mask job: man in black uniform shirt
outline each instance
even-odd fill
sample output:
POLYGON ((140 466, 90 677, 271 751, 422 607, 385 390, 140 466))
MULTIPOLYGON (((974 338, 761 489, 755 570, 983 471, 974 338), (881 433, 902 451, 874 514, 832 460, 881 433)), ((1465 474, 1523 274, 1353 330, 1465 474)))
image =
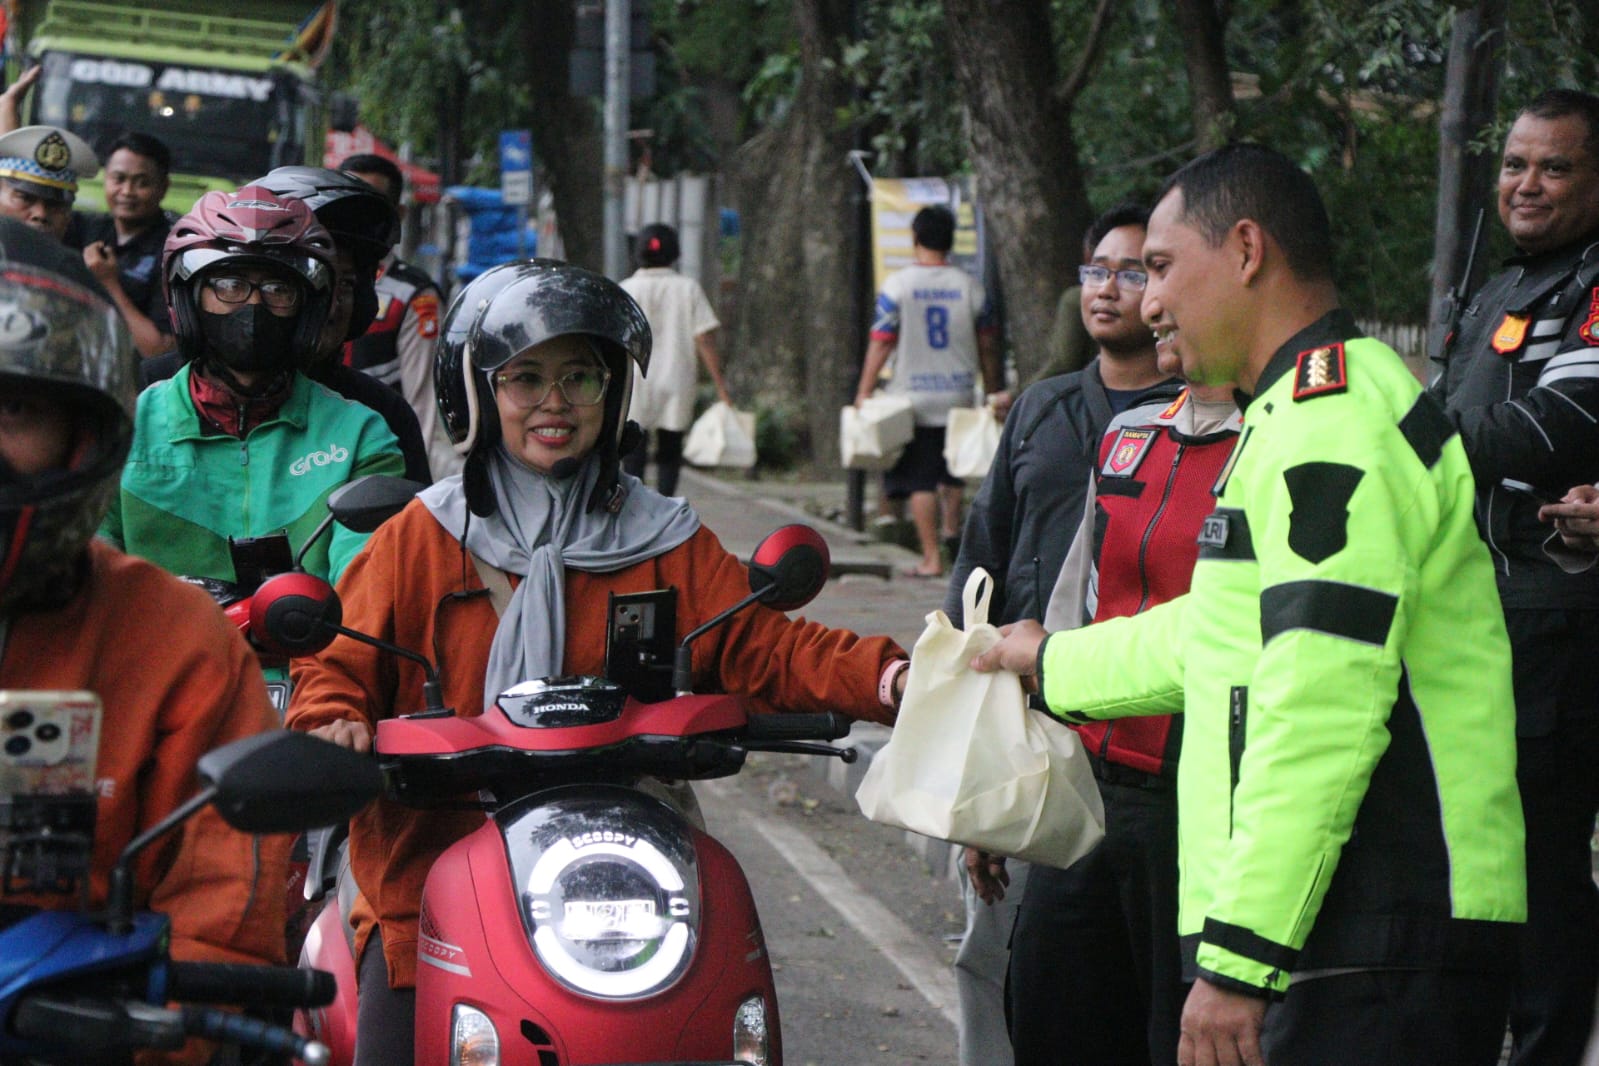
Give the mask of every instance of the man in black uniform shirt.
POLYGON ((1599 804, 1599 705, 1586 668, 1599 639, 1599 571, 1564 573, 1545 547, 1555 533, 1538 519, 1539 499, 1506 487, 1506 479, 1530 485, 1557 500, 1572 486, 1599 480, 1599 97, 1566 89, 1543 93, 1521 110, 1506 139, 1498 185, 1498 212, 1518 251, 1473 299, 1446 345, 1435 389, 1460 432, 1477 482, 1477 519, 1493 560, 1513 651, 1518 733, 1518 772, 1527 829, 1528 917, 1511 1011, 1513 1066, 1577 1066, 1592 1026, 1599 967, 1599 896, 1592 878, 1590 841, 1599 804))
POLYGON ((163 249, 172 221, 160 205, 169 188, 170 149, 158 139, 139 132, 125 132, 110 144, 104 180, 107 214, 73 213, 64 241, 70 247, 82 249, 86 265, 106 289, 129 328, 141 355, 147 357, 167 351, 172 345, 170 323, 160 270, 163 249))

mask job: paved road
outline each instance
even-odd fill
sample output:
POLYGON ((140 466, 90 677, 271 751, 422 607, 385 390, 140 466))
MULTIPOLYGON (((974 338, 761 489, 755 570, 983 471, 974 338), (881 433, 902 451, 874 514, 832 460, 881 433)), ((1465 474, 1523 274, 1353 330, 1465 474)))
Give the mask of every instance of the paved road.
MULTIPOLYGON (((852 796, 872 752, 888 738, 886 728, 861 723, 851 738, 865 756, 856 764, 789 756, 752 756, 744 774, 697 786, 710 828, 737 856, 752 884, 773 960, 781 1007, 785 1060, 791 1066, 860 1066, 865 1063, 954 1063, 956 1004, 952 961, 964 920, 957 884, 950 876, 949 847, 864 820, 852 796)), ((917 555, 821 518, 844 503, 845 486, 743 481, 685 469, 680 488, 728 549, 746 560, 762 537, 781 524, 800 520, 818 530, 828 542, 837 575, 801 614, 830 626, 890 636, 908 650, 944 597, 944 582, 896 576, 917 562, 917 555)))

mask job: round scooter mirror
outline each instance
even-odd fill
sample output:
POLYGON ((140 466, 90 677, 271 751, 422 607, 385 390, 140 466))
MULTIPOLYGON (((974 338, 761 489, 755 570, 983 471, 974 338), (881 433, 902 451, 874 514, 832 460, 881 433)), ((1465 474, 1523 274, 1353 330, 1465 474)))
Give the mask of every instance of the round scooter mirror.
POLYGON ((781 611, 794 610, 810 602, 824 587, 829 574, 830 554, 827 543, 817 531, 803 524, 793 524, 776 529, 760 543, 752 554, 750 564, 750 585, 752 592, 763 593, 760 600, 768 606, 781 611))
POLYGON ((257 646, 268 653, 288 657, 312 655, 328 646, 337 635, 336 626, 342 624, 342 604, 335 590, 326 580, 304 572, 291 572, 276 575, 262 584, 253 597, 250 614, 250 635, 257 646))
POLYGON ((381 524, 400 512, 426 485, 405 479, 386 475, 366 475, 338 487, 329 494, 327 504, 330 514, 344 527, 360 533, 373 533, 381 524))

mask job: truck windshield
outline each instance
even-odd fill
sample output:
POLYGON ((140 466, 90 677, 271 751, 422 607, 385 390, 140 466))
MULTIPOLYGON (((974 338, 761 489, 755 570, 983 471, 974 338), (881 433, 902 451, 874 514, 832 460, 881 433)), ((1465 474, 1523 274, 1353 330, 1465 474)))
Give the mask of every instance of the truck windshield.
POLYGON ((40 60, 44 68, 37 92, 36 123, 66 127, 84 138, 105 163, 107 148, 118 135, 130 130, 154 135, 172 150, 172 172, 226 179, 241 184, 299 156, 298 81, 287 73, 248 72, 47 51, 40 60))

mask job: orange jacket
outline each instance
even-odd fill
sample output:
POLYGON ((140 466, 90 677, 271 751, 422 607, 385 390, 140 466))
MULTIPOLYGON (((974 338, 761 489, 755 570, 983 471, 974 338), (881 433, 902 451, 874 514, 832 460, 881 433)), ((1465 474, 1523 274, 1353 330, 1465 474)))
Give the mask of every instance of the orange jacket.
MULTIPOLYGON (((194 766, 201 755, 228 742, 279 727, 252 651, 206 595, 147 562, 95 541, 89 548, 90 574, 84 589, 62 609, 14 615, 0 651, 0 689, 91 690, 99 695, 104 710, 96 771, 99 794, 90 890, 92 906, 104 905, 110 871, 126 844, 200 790, 194 766)), ((168 914, 172 923, 171 955, 189 961, 282 963, 284 959, 284 897, 291 837, 257 837, 233 831, 208 807, 142 855, 135 867, 137 905, 168 914)), ((52 907, 74 906, 77 898, 0 895, 3 902, 52 907)), ((194 1047, 182 1060, 194 1061, 194 1047)))
MULTIPOLYGON (((486 594, 445 600, 450 593, 484 588, 462 547, 420 503, 414 501, 401 515, 380 527, 340 580, 344 625, 433 656, 442 677, 445 702, 464 717, 482 713, 485 668, 498 619, 486 594)), ((869 720, 890 721, 893 713, 878 701, 877 685, 884 666, 905 653, 889 638, 863 638, 755 606, 692 645, 697 691, 737 691, 793 711, 836 711, 869 720)), ((484 822, 482 813, 469 811, 417 811, 380 799, 355 819, 351 828, 351 865, 362 896, 354 911, 358 955, 378 925, 392 986, 414 986, 418 911, 423 883, 435 857, 484 822)), ((563 673, 573 675, 603 673, 607 594, 678 588, 678 638, 749 593, 747 570, 703 527, 684 544, 652 560, 613 573, 566 572, 567 627, 563 673)), ((368 722, 422 709, 422 671, 413 664, 342 637, 321 654, 294 664, 295 691, 286 724, 306 731, 339 719, 368 722)))

